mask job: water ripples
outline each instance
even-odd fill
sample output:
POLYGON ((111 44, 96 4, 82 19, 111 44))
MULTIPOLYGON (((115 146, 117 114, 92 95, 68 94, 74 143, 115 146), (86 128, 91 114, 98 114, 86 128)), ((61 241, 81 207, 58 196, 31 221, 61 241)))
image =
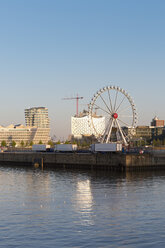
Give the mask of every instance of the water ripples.
POLYGON ((1 208, 0 215, 0 247, 80 247, 164 247, 165 243, 165 176, 165 172, 115 174, 100 172, 85 171, 46 170, 42 171, 24 168, 0 167, 0 204, 1 208))

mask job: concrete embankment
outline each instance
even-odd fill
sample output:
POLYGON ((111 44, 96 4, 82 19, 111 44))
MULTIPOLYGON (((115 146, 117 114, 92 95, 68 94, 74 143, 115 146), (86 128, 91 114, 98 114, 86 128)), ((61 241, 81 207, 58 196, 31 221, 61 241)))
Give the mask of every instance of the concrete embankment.
POLYGON ((38 166, 42 168, 50 167, 78 168, 97 169, 116 170, 123 171, 128 170, 126 171, 140 170, 161 169, 165 169, 165 153, 147 154, 134 154, 112 153, 58 153, 22 152, 5 152, 0 154, 0 165, 25 165, 38 166))

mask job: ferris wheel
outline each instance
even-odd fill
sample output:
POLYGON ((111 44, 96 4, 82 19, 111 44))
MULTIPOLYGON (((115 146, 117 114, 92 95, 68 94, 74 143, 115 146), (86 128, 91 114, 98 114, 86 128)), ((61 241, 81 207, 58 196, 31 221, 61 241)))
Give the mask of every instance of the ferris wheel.
POLYGON ((137 114, 135 105, 130 95, 123 89, 117 86, 108 86, 99 90, 93 97, 89 105, 89 124, 93 130, 96 136, 101 143, 117 142, 121 142, 127 145, 130 138, 134 133, 137 122, 137 114), (104 118, 104 127, 101 132, 99 130, 99 122, 94 121, 97 118, 104 118))

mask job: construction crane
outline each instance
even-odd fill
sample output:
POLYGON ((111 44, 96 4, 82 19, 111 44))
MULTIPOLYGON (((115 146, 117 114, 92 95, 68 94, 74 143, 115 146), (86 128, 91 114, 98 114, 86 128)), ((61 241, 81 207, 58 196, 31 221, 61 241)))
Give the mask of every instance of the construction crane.
POLYGON ((78 96, 78 95, 77 93, 77 97, 63 98, 61 99, 64 100, 71 100, 76 99, 76 115, 77 117, 79 113, 78 108, 78 103, 80 99, 83 99, 83 97, 78 96))

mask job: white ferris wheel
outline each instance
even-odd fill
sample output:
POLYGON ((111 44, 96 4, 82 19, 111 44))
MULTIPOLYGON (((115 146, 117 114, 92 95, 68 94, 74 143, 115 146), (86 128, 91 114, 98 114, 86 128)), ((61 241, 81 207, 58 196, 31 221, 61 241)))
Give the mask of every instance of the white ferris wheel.
POLYGON ((127 145, 130 138, 134 133, 137 122, 137 114, 135 105, 130 95, 123 89, 117 86, 108 86, 99 90, 93 97, 89 105, 89 123, 99 141, 102 143, 117 142, 121 142, 127 145), (104 117, 105 121, 105 127, 102 132, 103 133, 98 132, 99 129, 96 122, 94 120, 100 117, 104 117))

